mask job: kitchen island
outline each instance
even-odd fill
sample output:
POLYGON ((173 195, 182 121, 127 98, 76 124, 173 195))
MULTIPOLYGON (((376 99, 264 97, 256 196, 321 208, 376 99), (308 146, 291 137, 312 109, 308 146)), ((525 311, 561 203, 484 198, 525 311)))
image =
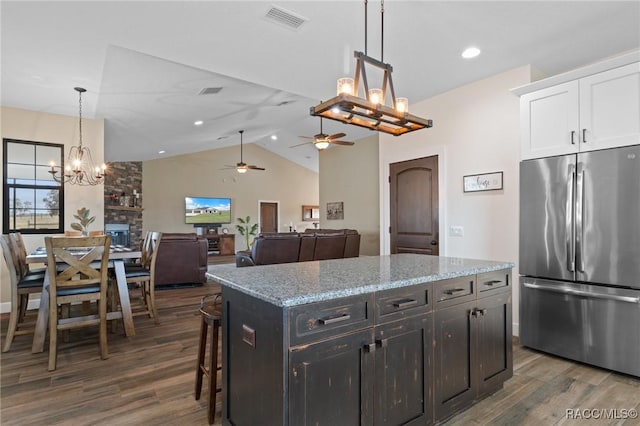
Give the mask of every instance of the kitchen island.
POLYGON ((238 425, 283 425, 432 424, 441 421, 501 388, 504 381, 512 376, 511 327, 511 263, 408 254, 365 256, 356 258, 237 268, 233 265, 211 266, 207 277, 222 285, 224 305, 223 330, 223 423, 238 425))

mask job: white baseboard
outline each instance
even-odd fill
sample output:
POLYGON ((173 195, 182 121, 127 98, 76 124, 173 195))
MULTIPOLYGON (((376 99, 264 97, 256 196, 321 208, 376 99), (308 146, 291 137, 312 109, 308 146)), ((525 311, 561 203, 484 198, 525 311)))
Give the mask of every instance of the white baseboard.
MULTIPOLYGON (((11 302, 4 302, 0 303, 0 313, 9 313, 11 310, 11 302)), ((37 309, 39 308, 40 301, 39 297, 38 299, 30 299, 28 305, 28 310, 37 309)))

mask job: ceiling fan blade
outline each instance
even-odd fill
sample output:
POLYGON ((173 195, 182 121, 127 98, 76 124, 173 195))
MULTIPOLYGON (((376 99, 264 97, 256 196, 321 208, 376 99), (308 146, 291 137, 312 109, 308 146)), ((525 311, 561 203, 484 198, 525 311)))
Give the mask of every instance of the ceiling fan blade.
POLYGON ((306 136, 298 136, 299 138, 310 139, 315 139, 314 137, 306 136))
POLYGON ((331 144, 337 145, 350 146, 354 145, 354 142, 349 141, 331 140, 329 141, 327 141, 331 144))
POLYGON ((338 134, 334 134, 327 137, 327 139, 331 140, 335 139, 339 139, 347 135, 344 133, 336 133, 338 134))
POLYGON ((289 146, 289 148, 293 148, 301 146, 306 145, 312 144, 314 142, 303 142, 305 143, 298 144, 291 146, 289 146))
POLYGON ((247 168, 250 169, 255 170, 259 170, 263 171, 267 169, 253 165, 247 165, 247 168))

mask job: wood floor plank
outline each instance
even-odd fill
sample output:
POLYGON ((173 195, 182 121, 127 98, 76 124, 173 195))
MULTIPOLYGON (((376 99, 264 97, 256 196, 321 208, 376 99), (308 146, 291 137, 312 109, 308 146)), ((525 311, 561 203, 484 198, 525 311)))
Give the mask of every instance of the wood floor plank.
MULTIPOLYGON (((71 331, 70 342, 60 344, 57 371, 47 372, 48 352, 31 354, 31 335, 16 336, 9 352, 2 354, 0 373, 0 422, 3 426, 48 425, 60 424, 77 426, 88 425, 207 425, 206 384, 201 399, 196 401, 193 393, 200 322, 198 311, 200 298, 220 288, 208 282, 205 286, 157 291, 156 295, 161 323, 157 326, 152 319, 141 316, 135 318, 136 336, 126 337, 120 324, 116 332, 108 335, 109 359, 100 360, 97 329, 71 331)), ((514 377, 506 382, 504 388, 469 409, 448 420, 445 425, 574 425, 585 424, 565 417, 568 408, 640 409, 640 380, 547 355, 521 347, 515 343, 514 348, 514 377)), ((640 426, 639 419, 614 419, 590 424, 640 426)), ((218 396, 216 403, 216 425, 221 424, 221 402, 218 396)), ((3 314, 0 318, 3 339, 6 331, 9 315, 3 314)))

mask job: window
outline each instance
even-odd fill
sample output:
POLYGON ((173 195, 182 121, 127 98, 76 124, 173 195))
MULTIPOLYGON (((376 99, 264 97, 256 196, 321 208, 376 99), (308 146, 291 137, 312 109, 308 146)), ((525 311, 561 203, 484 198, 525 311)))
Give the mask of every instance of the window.
POLYGON ((63 164, 63 145, 59 144, 3 139, 3 206, 3 228, 5 233, 12 232, 47 234, 64 232, 64 186, 54 180, 50 172, 50 163, 63 164))

